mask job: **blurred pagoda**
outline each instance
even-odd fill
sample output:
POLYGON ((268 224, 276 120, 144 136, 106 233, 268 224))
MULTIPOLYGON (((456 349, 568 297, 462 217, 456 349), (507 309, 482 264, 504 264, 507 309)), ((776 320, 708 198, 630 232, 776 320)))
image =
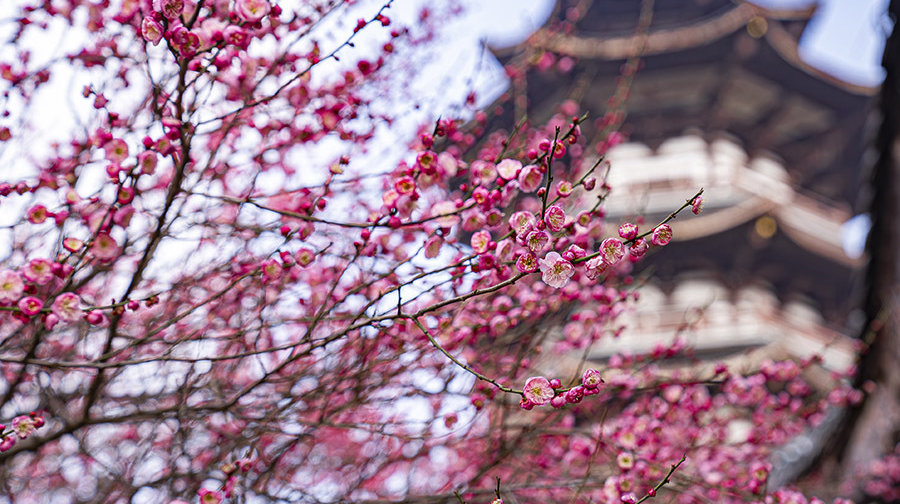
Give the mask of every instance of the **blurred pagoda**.
POLYGON ((703 186, 706 202, 703 214, 674 220, 674 242, 640 264, 639 270, 652 271, 653 283, 643 288, 639 305, 627 318, 622 336, 597 346, 590 358, 600 361, 616 351, 644 351, 682 331, 702 361, 825 356, 825 368, 844 369, 855 360, 849 335, 858 333, 864 257, 847 255, 842 245, 841 226, 859 212, 866 123, 877 89, 842 81, 804 63, 798 55, 798 41, 816 9, 775 10, 732 0, 561 0, 546 25, 519 46, 493 51, 503 64, 529 63, 527 72, 514 79, 510 93, 517 112, 542 121, 558 110, 558 103, 573 99, 598 122, 585 130, 586 138, 604 141, 610 97, 628 95, 616 121, 628 141, 609 150, 611 195, 604 206, 611 225, 645 215, 647 226, 659 221, 703 186))

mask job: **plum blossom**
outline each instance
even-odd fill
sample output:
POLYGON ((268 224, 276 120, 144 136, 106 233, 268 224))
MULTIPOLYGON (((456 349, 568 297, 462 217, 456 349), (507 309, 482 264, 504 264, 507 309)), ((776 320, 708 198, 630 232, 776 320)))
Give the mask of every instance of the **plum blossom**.
POLYGON ((82 240, 76 238, 68 237, 63 240, 63 247, 68 251, 72 253, 77 252, 83 247, 84 243, 82 240))
POLYGON ((700 214, 703 208, 704 200, 702 196, 697 196, 692 202, 692 213, 696 215, 700 214))
POLYGON ((521 162, 511 159, 504 159, 495 166, 499 176, 505 180, 511 180, 517 177, 518 173, 522 168, 521 162))
POLYGON ((529 193, 533 192, 538 189, 543 179, 543 174, 537 166, 532 164, 522 168, 518 176, 518 181, 520 189, 524 192, 529 193))
POLYGON ((575 404, 581 402, 585 394, 585 389, 581 386, 576 386, 566 391, 565 398, 568 403, 575 404))
POLYGON ((430 259, 437 257, 440 251, 441 247, 443 243, 443 238, 439 235, 435 234, 430 237, 426 241, 424 245, 424 253, 425 257, 430 259))
POLYGON ((519 256, 516 262, 516 267, 519 272, 524 273, 530 273, 538 270, 538 261, 535 255, 531 252, 528 252, 519 256))
POLYGON ((484 227, 487 223, 485 215, 479 210, 475 208, 471 208, 462 212, 462 226, 465 231, 475 231, 484 227))
POLYGON ((167 19, 172 20, 180 16, 184 9, 184 0, 161 0, 161 12, 167 19))
POLYGON ((31 260, 28 264, 22 271, 22 275, 30 282, 35 283, 40 285, 44 285, 51 281, 53 277, 52 263, 49 260, 41 258, 37 258, 31 260))
POLYGON ((565 213, 561 207, 557 205, 552 205, 547 208, 544 217, 544 221, 549 229, 554 232, 558 232, 564 227, 566 218, 565 213))
POLYGON ((497 172, 494 164, 483 160, 474 160, 470 166, 470 172, 474 178, 481 180, 484 183, 488 183, 494 180, 497 176, 497 172))
POLYGON ((540 377, 532 377, 527 379, 523 391, 524 398, 529 401, 534 405, 545 405, 554 397, 555 393, 548 379, 542 376, 540 377))
POLYGON ((121 139, 113 139, 105 144, 103 148, 105 153, 105 158, 112 163, 120 164, 129 156, 129 148, 126 142, 121 139))
POLYGON ((634 457, 631 453, 627 452, 620 452, 617 456, 617 464, 621 469, 626 470, 633 468, 635 462, 634 457))
POLYGON ((640 259, 647 251, 649 247, 648 243, 644 238, 640 238, 635 241, 629 248, 629 255, 635 259, 640 259))
POLYGON ((158 159, 156 153, 152 151, 145 151, 138 154, 137 159, 142 174, 147 175, 151 175, 154 173, 158 163, 158 159))
POLYGON ((513 242, 508 239, 504 239, 497 243, 497 247, 494 253, 498 260, 503 261, 507 261, 511 259, 513 251, 513 242))
POLYGON ((264 17, 269 14, 271 7, 268 0, 237 0, 235 4, 235 11, 245 22, 252 23, 259 21, 264 17))
POLYGON ((550 241, 550 237, 545 231, 535 231, 529 232, 526 238, 526 243, 529 249, 534 252, 540 252, 546 248, 550 241))
POLYGON ((99 233, 94 241, 91 250, 92 254, 98 259, 104 261, 108 261, 116 257, 119 253, 119 247, 115 240, 107 233, 99 233))
POLYGON ((491 240, 491 236, 489 232, 484 230, 476 232, 472 235, 470 243, 475 254, 482 254, 488 251, 491 240))
POLYGON ((295 255, 296 262, 301 266, 305 267, 312 263, 315 258, 315 253, 308 248, 300 248, 295 255))
POLYGON ((17 272, 10 270, 0 271, 0 303, 10 304, 18 300, 24 292, 24 282, 17 272))
POLYGON ((43 307, 43 303, 40 299, 30 296, 28 296, 19 300, 17 304, 18 307, 24 315, 31 316, 37 315, 43 307))
POLYGON ((625 252, 623 243, 619 240, 614 238, 606 238, 601 244, 600 252, 604 262, 609 265, 615 265, 624 258, 625 252))
POLYGON ((568 283, 570 278, 574 275, 575 270, 572 264, 564 259, 556 251, 551 251, 544 258, 539 260, 540 268, 542 272, 542 280, 548 285, 555 288, 562 288, 568 283))
POLYGON ((661 246, 667 245, 670 241, 672 237, 672 230, 670 226, 666 224, 662 224, 654 229, 652 236, 651 241, 654 245, 661 246))
POLYGON ((534 214, 527 211, 519 211, 512 214, 508 221, 510 226, 517 235, 526 234, 533 229, 536 222, 534 214))
POLYGON ((49 215, 47 208, 43 205, 38 204, 30 208, 27 213, 27 219, 29 223, 36 224, 40 224, 46 221, 46 220, 49 215))
POLYGON ((157 21, 149 17, 145 17, 142 22, 141 27, 141 32, 144 39, 154 45, 158 45, 163 36, 163 28, 157 21))
POLYGON ((59 321, 58 316, 53 313, 49 313, 42 316, 42 321, 44 325, 47 330, 52 330, 56 325, 59 321))
POLYGON ((619 236, 626 240, 632 240, 637 236, 638 232, 638 227, 634 224, 630 222, 626 222, 621 224, 618 230, 619 236))
POLYGON ((599 371, 592 369, 587 369, 583 374, 582 379, 582 383, 585 388, 592 389, 597 388, 603 381, 602 377, 599 371))
POLYGON ((400 178, 395 181, 393 185, 394 189, 398 194, 403 195, 409 195, 415 192, 416 188, 416 184, 412 177, 406 176, 400 178))
POLYGON ((198 491, 198 495, 200 498, 200 504, 218 504, 222 502, 223 497, 221 492, 217 491, 213 491, 203 488, 198 491))
POLYGON ((12 448, 16 441, 16 437, 10 434, 3 438, 0 442, 0 452, 5 452, 12 448))
POLYGON ((25 439, 36 430, 37 426, 34 419, 27 415, 21 415, 14 418, 12 422, 12 429, 20 439, 25 439))
POLYGON ((590 260, 585 264, 585 274, 590 280, 594 280, 606 270, 609 266, 603 259, 600 255, 590 260))

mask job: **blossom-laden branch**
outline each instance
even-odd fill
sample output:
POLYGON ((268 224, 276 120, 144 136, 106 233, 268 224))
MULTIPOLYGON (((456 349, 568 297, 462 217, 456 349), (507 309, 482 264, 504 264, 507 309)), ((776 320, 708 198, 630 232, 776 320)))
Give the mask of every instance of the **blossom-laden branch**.
MULTIPOLYGON (((1 65, 0 166, 15 166, 0 183, 5 238, 0 268, 0 411, 13 427, 0 427, 0 480, 11 499, 176 502, 421 502, 459 498, 517 502, 612 501, 658 491, 678 468, 678 491, 695 499, 739 503, 768 492, 768 458, 778 445, 818 420, 827 405, 853 404, 860 393, 840 386, 822 396, 802 379, 812 362, 766 363, 740 373, 722 366, 676 375, 663 373, 667 359, 691 357, 682 336, 645 354, 617 354, 604 363, 588 361, 592 349, 620 333, 621 317, 638 297, 629 284, 645 250, 670 242, 668 222, 689 206, 698 214, 702 190, 649 231, 604 216, 610 166, 600 155, 622 139, 569 101, 548 117, 507 120, 516 102, 500 101, 489 112, 476 111, 474 93, 461 98, 458 117, 398 93, 420 88, 408 78, 426 69, 419 50, 431 46, 455 8, 434 2, 406 25, 389 18, 391 2, 232 0, 39 1, 17 10, 1 65), (65 97, 57 113, 63 137, 48 143, 34 112, 47 92, 65 97), (46 40, 53 30, 79 35, 49 58, 37 58, 31 41, 46 40), (570 369, 546 369, 557 354, 580 355, 570 369), (735 446, 730 436, 735 422, 750 424, 747 442, 735 446), (665 462, 683 455, 706 463, 675 464, 666 475, 665 462), (415 134, 403 129, 413 115, 422 125, 415 134), (91 82, 70 93, 67 83, 91 82)), ((528 70, 507 69, 514 79, 528 70)))

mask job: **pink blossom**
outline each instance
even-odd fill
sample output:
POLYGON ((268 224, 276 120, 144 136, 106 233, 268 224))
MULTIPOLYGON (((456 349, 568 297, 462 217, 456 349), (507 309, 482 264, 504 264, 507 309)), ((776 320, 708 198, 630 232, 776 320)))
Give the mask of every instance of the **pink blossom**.
POLYGON ((514 247, 513 242, 509 239, 504 239, 497 243, 497 246, 494 253, 498 260, 503 261, 507 261, 512 258, 513 248, 514 247))
POLYGON ((614 238, 606 238, 601 244, 600 252, 604 262, 611 266, 615 265, 624 258, 625 252, 623 243, 619 240, 614 238))
POLYGON ((700 214, 703 208, 704 200, 702 196, 697 196, 692 202, 692 212, 696 215, 700 214))
POLYGON ((213 491, 203 488, 198 491, 198 495, 200 498, 200 504, 218 504, 222 502, 223 497, 220 491, 213 491))
POLYGON ((169 20, 173 20, 180 16, 184 9, 184 0, 161 0, 161 11, 164 16, 169 20))
POLYGON ((526 237, 526 244, 531 251, 536 252, 543 251, 547 247, 550 242, 550 235, 544 231, 538 231, 536 230, 529 233, 526 237))
POLYGON ((59 317, 53 313, 48 313, 43 316, 42 320, 44 325, 47 330, 52 330, 56 325, 59 321, 59 317))
POLYGON ((145 17, 142 21, 141 28, 142 35, 144 39, 154 45, 158 45, 163 36, 163 27, 156 21, 149 17, 145 17))
POLYGON ((22 276, 30 282, 40 285, 44 285, 51 281, 53 277, 52 263, 49 260, 40 258, 30 260, 26 267, 22 269, 22 276))
POLYGON ((235 11, 243 20, 249 23, 253 23, 259 21, 269 13, 271 8, 268 0, 237 0, 235 4, 235 11))
POLYGON ((667 245, 670 241, 672 237, 672 231, 670 226, 666 224, 663 224, 654 229, 651 240, 654 245, 661 246, 667 245))
POLYGON ((15 302, 23 295, 25 286, 23 280, 17 272, 10 270, 2 270, 0 273, 0 303, 9 304, 15 302))
POLYGON ((508 221, 511 229, 518 235, 522 234, 526 234, 532 230, 536 221, 534 214, 532 212, 524 211, 519 211, 512 214, 508 221))
POLYGON ((43 205, 38 204, 30 208, 27 213, 27 219, 30 223, 35 224, 40 224, 46 221, 46 220, 49 215, 47 208, 43 205))
POLYGON ((229 44, 241 49, 246 49, 249 45, 251 38, 249 34, 242 27, 235 25, 230 25, 224 29, 223 35, 224 40, 229 44))
POLYGON ((462 228, 466 231, 475 231, 482 228, 487 224, 485 214, 476 208, 471 208, 462 212, 462 228))
POLYGON ((549 380, 542 376, 540 377, 532 377, 526 380, 523 392, 524 398, 533 404, 538 406, 547 404, 554 397, 555 393, 550 384, 549 380))
POLYGON ((639 259, 645 254, 649 247, 648 243, 644 238, 640 238, 635 241, 629 248, 629 254, 635 259, 639 259))
POLYGON ((549 229, 554 232, 557 232, 562 230, 565 224, 566 217, 565 213, 561 207, 557 205, 552 205, 546 209, 544 216, 544 221, 549 229))
POLYGON ((25 439, 36 430, 34 419, 27 415, 21 415, 14 418, 12 422, 12 429, 20 439, 25 439))
POLYGON ((565 259, 570 261, 586 257, 586 251, 581 247, 575 244, 571 244, 566 250, 563 255, 565 259))
POLYGON ((112 163, 120 164, 129 156, 129 148, 126 142, 121 139, 113 139, 104 145, 105 158, 112 163))
POLYGON ((474 253, 478 254, 482 254, 488 251, 489 246, 491 241, 491 236, 489 232, 483 230, 477 232, 472 235, 470 242, 474 253))
POLYGON ((115 240, 107 233, 99 233, 95 239, 90 252, 98 259, 102 261, 108 261, 114 259, 119 253, 119 247, 115 240))
POLYGON ((506 180, 511 180, 517 177, 519 172, 522 168, 521 162, 513 159, 505 159, 496 164, 496 169, 500 177, 506 180))
POLYGON ((141 174, 147 175, 151 175, 154 173, 158 163, 158 158, 155 152, 151 151, 144 151, 137 155, 137 161, 141 171, 141 174))
POLYGON ((447 152, 441 152, 438 156, 437 165, 443 170, 443 174, 448 177, 453 177, 457 174, 459 166, 458 160, 451 154, 447 152))
POLYGON ((315 253, 311 250, 307 248, 301 248, 295 255, 296 262, 301 266, 305 267, 312 263, 315 258, 315 253))
POLYGON ((563 180, 558 183, 556 187, 557 195, 562 198, 566 198, 571 195, 573 191, 573 187, 572 183, 566 180, 563 180))
POLYGON ((35 297, 29 296, 19 300, 17 304, 18 307, 24 315, 31 316, 37 315, 43 307, 43 302, 39 299, 35 297))
POLYGON ((13 447, 16 441, 16 437, 10 434, 4 437, 0 443, 0 452, 6 452, 13 447))
POLYGON ((73 253, 79 251, 83 247, 84 243, 82 240, 75 238, 70 237, 63 240, 63 247, 68 251, 73 253))
POLYGON ((585 394, 585 389, 581 386, 576 386, 566 391, 565 398, 568 403, 575 404, 581 402, 585 394))
POLYGON ((412 177, 407 176, 399 178, 395 181, 393 185, 394 189, 398 194, 403 195, 407 195, 411 194, 415 192, 416 186, 415 182, 412 177))
POLYGON ((602 256, 598 256, 590 260, 585 263, 585 274, 590 280, 594 280, 606 270, 610 266, 604 261, 602 256))
POLYGON ((583 374, 582 379, 582 383, 585 388, 592 389, 597 388, 603 381, 602 377, 599 371, 592 369, 587 369, 583 374))
POLYGON ((532 164, 521 169, 517 179, 519 184, 520 189, 524 192, 529 193, 533 192, 538 189, 543 179, 543 175, 538 166, 532 164))
POLYGON ((538 262, 536 256, 531 252, 527 252, 527 253, 520 255, 516 262, 516 267, 519 272, 524 273, 530 273, 538 270, 538 262))
POLYGON ((443 243, 443 238, 439 235, 435 234, 428 238, 425 243, 424 248, 424 254, 426 258, 433 258, 437 257, 440 251, 441 247, 443 243))
POLYGON ((592 213, 588 211, 582 211, 577 214, 576 219, 577 224, 585 228, 589 226, 592 217, 592 213))
POLYGON ((632 240, 637 236, 638 232, 638 227, 634 224, 630 222, 626 222, 621 224, 618 230, 619 236, 626 240, 632 240))
POLYGON ((551 251, 543 259, 539 260, 540 268, 542 272, 542 280, 548 285, 555 288, 562 288, 568 283, 570 278, 574 275, 574 268, 570 262, 565 260, 556 251, 551 251))
POLYGON ((474 160, 470 166, 470 171, 473 177, 485 183, 492 182, 497 176, 497 172, 494 164, 483 160, 474 160))
POLYGON ((265 281, 272 281, 276 280, 281 277, 283 270, 282 266, 277 260, 273 259, 269 259, 261 264, 261 270, 263 274, 265 281))
POLYGON ((633 455, 629 452, 620 452, 617 456, 617 464, 621 469, 626 470, 633 468, 635 460, 633 455))

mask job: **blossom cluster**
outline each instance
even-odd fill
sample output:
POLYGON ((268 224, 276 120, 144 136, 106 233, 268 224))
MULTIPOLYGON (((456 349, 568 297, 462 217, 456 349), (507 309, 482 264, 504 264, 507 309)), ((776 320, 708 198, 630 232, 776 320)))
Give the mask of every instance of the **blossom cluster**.
POLYGON ((35 431, 43 426, 45 422, 42 414, 33 412, 27 415, 21 415, 16 417, 12 420, 10 430, 6 430, 6 426, 0 423, 0 452, 6 452, 14 446, 17 440, 24 440, 31 436, 35 431))
POLYGON ((549 379, 542 377, 533 377, 526 380, 520 405, 524 409, 529 410, 536 406, 540 406, 548 404, 555 408, 559 408, 568 403, 573 404, 580 403, 584 397, 599 394, 603 380, 599 372, 593 369, 587 369, 582 376, 582 384, 562 390, 562 385, 559 379, 549 379))
MULTIPOLYGON (((592 367, 570 383, 541 376, 541 357, 600 345, 622 332, 620 316, 639 295, 632 274, 635 262, 673 239, 672 218, 682 210, 700 211, 703 196, 686 194, 685 205, 656 224, 611 222, 602 207, 609 192, 602 153, 624 140, 609 116, 593 122, 568 101, 548 120, 501 127, 515 99, 487 111, 474 111, 475 95, 466 95, 457 118, 444 110, 429 116, 408 144, 382 135, 404 120, 406 108, 387 101, 404 76, 421 70, 407 51, 432 40, 445 19, 431 2, 412 26, 400 26, 387 16, 390 2, 278 2, 267 0, 126 0, 119 2, 44 2, 17 15, 16 59, 0 62, 0 84, 13 100, 30 101, 40 87, 73 69, 90 84, 67 98, 87 101, 85 125, 39 154, 24 179, 0 184, 0 206, 27 209, 12 227, 11 251, 0 269, 0 347, 6 411, 28 405, 47 413, 17 417, 3 437, 4 491, 25 502, 49 495, 162 502, 414 500, 424 494, 453 500, 452 488, 478 488, 481 502, 498 477, 521 502, 568 502, 583 499, 616 503, 653 495, 669 475, 686 499, 731 502, 766 498, 772 448, 821 418, 823 402, 790 364, 765 364, 742 375, 717 368, 711 376, 663 375, 666 358, 689 357, 683 338, 645 355, 614 355, 604 367, 581 360, 577 369, 592 367), (45 67, 17 43, 60 23, 88 36, 45 67), (43 425, 43 414, 55 420, 22 451, 9 447, 43 425), (728 431, 740 420, 753 426, 738 443, 728 431), (398 154, 389 166, 374 165, 384 151, 398 154), (528 412, 511 411, 508 397, 516 397, 528 412)), ((22 142, 39 135, 27 114, 0 116, 0 142, 22 142)), ((855 391, 840 389, 824 398, 833 405, 857 402, 855 391)))

